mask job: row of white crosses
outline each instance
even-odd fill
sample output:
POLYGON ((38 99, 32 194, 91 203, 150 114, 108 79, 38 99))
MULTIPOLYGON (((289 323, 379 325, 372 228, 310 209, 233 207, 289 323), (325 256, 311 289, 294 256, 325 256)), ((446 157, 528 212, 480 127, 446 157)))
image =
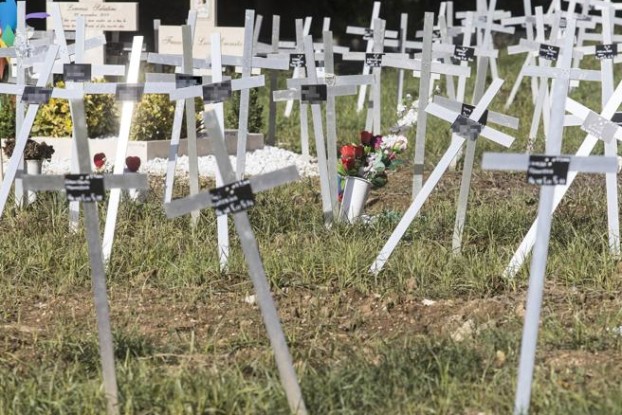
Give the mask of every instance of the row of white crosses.
MULTIPOLYGON (((53 97, 69 100, 73 124, 73 137, 76 153, 74 159, 78 161, 78 166, 71 175, 61 176, 22 176, 26 189, 37 191, 66 189, 68 200, 76 203, 85 202, 84 211, 87 242, 92 275, 92 282, 98 330, 99 345, 108 414, 113 415, 119 412, 112 337, 106 286, 105 266, 101 243, 97 208, 94 203, 103 200, 106 189, 121 188, 144 188, 148 186, 146 176, 137 174, 125 175, 114 175, 106 177, 91 174, 91 168, 84 101, 85 88, 79 84, 74 84, 72 88, 45 88, 54 70, 57 54, 65 64, 65 75, 86 69, 69 64, 69 51, 67 47, 53 44, 48 47, 42 66, 38 74, 39 78, 36 87, 20 85, 13 87, 3 84, 2 93, 11 93, 12 88, 22 89, 18 93, 22 101, 29 104, 24 121, 17 135, 16 144, 2 189, 2 207, 6 202, 7 190, 16 173, 33 121, 39 106, 53 97)), ((75 60, 80 61, 84 53, 85 22, 83 17, 78 17, 76 24, 76 33, 75 60)), ((56 30, 57 38, 63 46, 63 32, 61 28, 56 30)), ((58 9, 52 6, 52 18, 59 17, 58 9)), ((85 80, 87 74, 81 74, 78 79, 85 80)), ((71 81, 72 77, 66 76, 67 81, 71 81)))
POLYGON ((559 76, 553 86, 552 99, 558 104, 553 107, 546 144, 546 154, 531 156, 524 154, 517 155, 507 154, 485 154, 482 166, 487 169, 527 170, 529 180, 537 184, 541 184, 535 251, 532 257, 524 327, 521 345, 520 359, 514 411, 515 415, 527 414, 529 408, 541 307, 543 294, 551 224, 551 213, 555 205, 555 185, 567 185, 567 176, 569 171, 580 171, 592 173, 616 173, 618 160, 614 157, 583 157, 560 156, 564 124, 565 106, 559 104, 566 101, 569 88, 570 77, 568 73, 572 59, 572 49, 576 24, 575 19, 568 19, 567 24, 568 35, 557 62, 558 71, 565 71, 566 76, 559 76))
MULTIPOLYGON (((614 115, 620 104, 620 95, 618 90, 611 94, 613 82, 610 73, 611 55, 601 61, 602 66, 603 90, 603 106, 600 119, 595 118, 593 114, 580 109, 572 100, 566 99, 566 105, 568 110, 581 120, 584 127, 590 134, 586 137, 576 153, 577 156, 588 156, 593 150, 599 140, 604 140, 606 154, 612 156, 617 154, 616 141, 612 140, 607 129, 599 130, 593 126, 604 125, 603 119, 610 120, 614 115)), ((610 251, 615 257, 620 255, 620 243, 617 201, 618 199, 615 183, 615 176, 610 173, 607 177, 607 197, 609 240, 610 251)), ((534 245, 536 238, 536 231, 539 220, 537 218, 517 249, 504 273, 505 276, 512 277, 519 271, 534 245)), ((576 176, 572 173, 568 179, 566 186, 556 187, 553 211, 561 201, 576 176)), ((603 27, 603 36, 609 36, 605 33, 611 33, 611 26, 606 24, 606 18, 603 27)), ((605 8, 603 14, 610 14, 605 8)))
MULTIPOLYGON (((81 86, 71 81, 78 79, 82 82, 90 80, 91 76, 116 75, 123 75, 124 66, 106 65, 87 66, 81 65, 86 47, 98 47, 104 42, 103 38, 96 38, 91 41, 86 41, 82 35, 72 47, 67 47, 60 17, 60 12, 57 4, 52 4, 50 10, 51 17, 55 23, 55 35, 59 45, 51 45, 50 48, 59 48, 58 57, 60 61, 56 63, 57 55, 55 52, 51 64, 47 59, 41 64, 39 55, 32 56, 25 62, 33 66, 38 73, 37 87, 41 88, 45 87, 51 78, 53 73, 64 73, 68 89, 74 88, 80 90, 81 86), (71 64, 70 56, 73 52, 75 61, 71 64)), ((35 118, 40 105, 46 102, 38 98, 29 105, 20 125, 16 130, 16 142, 14 154, 9 163, 0 188, 0 217, 1 217, 7 202, 13 182, 18 178, 18 172, 23 165, 22 157, 35 118)), ((22 95, 26 85, 19 82, 26 80, 18 78, 18 84, 14 85, 6 84, 1 84, 0 93, 16 94, 18 103, 24 104, 22 95)), ((77 216, 78 212, 76 204, 71 204, 70 209, 70 230, 77 230, 77 216)), ((72 156, 72 168, 77 169, 77 160, 76 149, 74 145, 72 156)), ((53 97, 58 96, 64 92, 59 91, 52 94, 53 97)), ((18 192, 15 196, 19 198, 19 182, 15 186, 18 192)), ((57 91, 55 87, 53 91, 57 91)))

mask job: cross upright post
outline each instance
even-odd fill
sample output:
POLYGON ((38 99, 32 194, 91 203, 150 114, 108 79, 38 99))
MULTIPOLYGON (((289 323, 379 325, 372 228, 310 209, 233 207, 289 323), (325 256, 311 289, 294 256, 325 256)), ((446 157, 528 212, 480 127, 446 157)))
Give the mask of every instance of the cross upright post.
POLYGON ((246 210, 254 205, 254 194, 300 178, 296 169, 292 166, 259 176, 254 176, 249 179, 237 181, 226 151, 217 115, 212 111, 206 111, 204 115, 205 124, 209 135, 213 141, 215 155, 224 185, 214 190, 167 203, 164 207, 169 218, 180 216, 193 210, 208 207, 216 209, 216 215, 233 214, 235 226, 238 233, 264 323, 273 349, 282 384, 292 413, 299 415, 306 415, 307 411, 297 379, 292 360, 281 325, 257 245, 246 210))

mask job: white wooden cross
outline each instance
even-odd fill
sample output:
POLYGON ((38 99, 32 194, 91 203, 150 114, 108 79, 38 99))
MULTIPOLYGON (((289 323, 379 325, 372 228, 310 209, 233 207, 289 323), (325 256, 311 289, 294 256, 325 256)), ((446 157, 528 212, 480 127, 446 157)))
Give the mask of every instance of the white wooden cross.
MULTIPOLYGON (((379 29, 374 26, 377 19, 379 19, 381 3, 380 1, 374 1, 371 19, 369 28, 363 28, 352 26, 346 26, 346 33, 358 35, 363 35, 366 42, 366 53, 372 53, 374 50, 374 32, 379 29)), ((360 85, 357 103, 357 111, 359 112, 363 109, 367 93, 367 85, 360 85)), ((384 32, 383 30, 382 38, 389 38, 396 39, 399 34, 395 31, 390 31, 384 32)), ((371 73, 371 68, 365 62, 362 73, 364 75, 371 73)))
MULTIPOLYGON (((385 20, 375 19, 373 26, 375 29, 373 32, 373 46, 371 52, 348 52, 343 55, 343 60, 359 60, 364 61, 364 67, 371 71, 374 77, 374 81, 369 99, 365 130, 378 134, 382 134, 381 117, 381 70, 383 66, 384 57, 389 55, 384 53, 385 20)), ((401 54, 390 54, 390 56, 403 59, 407 59, 409 55, 400 53, 401 54)), ((359 93, 362 87, 367 85, 364 85, 359 88, 359 93)))
MULTIPOLYGON (((594 120, 587 125, 601 125, 602 133, 592 127, 588 128, 595 134, 588 133, 575 155, 578 157, 585 157, 591 154, 597 143, 602 139, 609 138, 609 134, 603 134, 612 127, 604 128, 607 124, 601 120, 611 120, 622 103, 622 83, 620 83, 605 106, 600 114, 601 119, 595 118, 592 112, 569 98, 566 98, 566 109, 582 120, 594 120)), ((513 278, 520 269, 534 245, 536 238, 536 233, 539 220, 538 216, 521 242, 509 263, 504 272, 504 277, 513 278)), ((555 187, 554 203, 551 211, 551 215, 555 210, 561 201, 576 177, 577 172, 570 172, 565 185, 555 187)), ((615 134, 617 141, 622 139, 619 128, 615 134)))
POLYGON ((68 199, 84 202, 85 225, 89 256, 92 274, 92 283, 98 330, 99 344, 105 393, 107 400, 107 411, 109 415, 119 414, 118 396, 114 362, 113 344, 107 295, 105 270, 99 232, 99 221, 97 207, 94 202, 103 200, 105 189, 118 188, 139 189, 148 187, 147 175, 132 174, 104 176, 92 175, 88 144, 86 117, 82 92, 70 99, 73 117, 74 137, 78 153, 79 169, 78 174, 63 176, 24 176, 24 184, 26 188, 41 191, 47 191, 58 190, 63 188, 67 191, 68 199))
MULTIPOLYGON (((551 68, 547 65, 538 67, 532 66, 525 68, 525 76, 537 76, 541 77, 539 98, 545 96, 548 86, 548 82, 545 78, 553 78, 557 81, 553 84, 556 85, 560 80, 564 82, 574 80, 596 81, 597 82, 601 80, 601 75, 600 71, 592 70, 584 70, 575 68, 571 68, 572 58, 574 54, 574 32, 577 22, 573 19, 569 19, 565 31, 564 42, 560 49, 556 68, 551 68)), ((534 119, 529 137, 532 144, 537 134, 538 123, 537 118, 541 111, 539 107, 542 107, 541 101, 545 102, 539 99, 536 103, 536 108, 534 112, 534 119)), ((549 101, 549 107, 551 102, 555 102, 557 106, 560 101, 556 101, 554 96, 549 101)), ((550 113, 550 109, 544 108, 544 114, 550 113)), ((549 136, 545 136, 548 141, 549 136)))
POLYGON ((206 111, 204 115, 205 126, 212 141, 219 171, 224 181, 223 186, 208 192, 204 192, 165 204, 166 215, 171 218, 186 214, 193 210, 211 207, 215 209, 217 215, 232 214, 237 232, 240 240, 265 326, 273 349, 282 384, 292 413, 302 415, 307 413, 290 354, 270 289, 252 228, 246 210, 254 205, 254 194, 299 179, 297 169, 292 166, 259 176, 237 181, 224 144, 223 134, 219 124, 218 116, 212 111, 206 111))
POLYGON ((468 116, 459 112, 450 110, 435 103, 430 103, 426 108, 427 112, 452 123, 452 130, 460 133, 458 139, 452 142, 440 160, 421 190, 417 195, 376 258, 369 271, 376 275, 380 272, 388 259, 429 196, 448 168, 451 162, 466 140, 475 140, 480 135, 507 147, 511 145, 514 139, 512 137, 479 123, 479 121, 503 84, 503 80, 495 79, 475 107, 468 116))
MULTIPOLYGON (((322 189, 323 199, 328 192, 332 208, 332 220, 338 217, 337 182, 333 178, 337 178, 337 130, 336 97, 354 95, 357 91, 356 87, 365 84, 373 84, 376 79, 374 75, 360 75, 338 76, 334 74, 333 35, 329 30, 323 34, 323 48, 322 58, 324 62, 324 77, 311 76, 307 78, 300 78, 287 80, 288 91, 275 91, 274 96, 276 101, 288 99, 292 96, 302 98, 302 87, 308 88, 320 88, 320 85, 325 85, 326 91, 326 125, 327 147, 326 155, 327 159, 325 162, 320 161, 318 156, 318 165, 327 164, 328 189, 322 189)), ((314 118, 314 130, 322 127, 320 119, 319 124, 314 118)), ((312 66, 307 66, 307 73, 312 74, 312 66)), ((325 181, 321 180, 321 185, 327 186, 325 181)))
MULTIPOLYGON (((60 3, 53 3, 48 5, 56 39, 60 46, 58 68, 55 72, 60 72, 61 65, 64 73, 70 68, 76 68, 87 73, 80 82, 74 82, 70 79, 66 84, 67 89, 81 89, 81 82, 90 81, 90 76, 115 75, 123 74, 123 66, 119 65, 92 65, 86 62, 86 52, 85 48, 86 32, 86 18, 78 15, 75 19, 76 38, 75 45, 75 56, 73 64, 67 50, 67 45, 60 7, 60 3), (91 74, 87 74, 90 70, 91 74)), ((80 204, 77 202, 71 202, 69 208, 69 229, 73 232, 77 231, 79 219, 79 210, 80 204)), ((74 140, 72 151, 71 166, 73 171, 77 171, 79 164, 77 150, 77 145, 74 140)), ((70 109, 73 102, 70 101, 70 109)))
MULTIPOLYGON (((322 205, 325 223, 328 227, 333 221, 337 210, 336 193, 336 183, 331 186, 331 181, 336 181, 337 176, 329 177, 329 162, 327 156, 321 109, 321 103, 327 101, 329 96, 336 96, 351 95, 357 92, 355 86, 366 82, 370 82, 369 75, 365 76, 348 78, 336 77, 332 74, 324 73, 331 76, 330 82, 334 82, 334 86, 328 86, 329 81, 325 78, 320 81, 318 77, 315 62, 316 57, 311 36, 306 36, 304 40, 305 64, 308 77, 300 79, 292 79, 288 81, 288 91, 275 91, 273 94, 275 101, 281 101, 293 99, 301 99, 301 109, 303 101, 311 105, 312 117, 319 171, 322 205)), ((334 110, 327 109, 327 115, 330 119, 331 126, 337 123, 332 121, 335 116, 334 110)), ((333 143, 332 133, 329 133, 329 147, 334 145, 336 153, 336 138, 333 143)), ((330 53, 330 42, 325 45, 325 52, 330 53)), ((336 167, 330 169, 336 172, 336 167)))
MULTIPOLYGON (((476 140, 467 140, 459 194, 457 202, 456 216, 452 241, 452 249, 455 254, 460 254, 462 246, 462 241, 466 219, 467 208, 475 156, 476 140)), ((491 111, 486 112, 487 123, 492 123, 516 130, 518 129, 519 123, 518 118, 508 116, 491 111)), ((455 112, 468 113, 473 106, 466 106, 462 103, 450 100, 437 96, 433 101, 455 112)), ((474 105, 478 102, 483 93, 483 86, 476 85, 474 96, 472 103, 474 105)), ((452 141, 459 140, 461 137, 456 133, 452 133, 452 141)))
MULTIPOLYGON (((550 235, 551 223, 555 189, 556 185, 566 185, 568 172, 603 173, 612 173, 617 171, 618 163, 616 157, 590 156, 592 157, 562 156, 557 153, 542 155, 485 153, 482 163, 483 169, 500 170, 520 170, 528 172, 528 179, 535 184, 541 184, 535 247, 530 269, 530 276, 526 307, 525 321, 523 329, 514 412, 515 415, 523 415, 528 414, 536 352, 538 331, 542 301, 550 235)), ((563 128, 552 120, 550 128, 563 128)))
MULTIPOLYGON (((263 75, 245 77, 238 79, 228 79, 223 81, 222 70, 222 56, 220 52, 220 43, 214 43, 215 40, 219 40, 220 35, 216 32, 212 37, 211 47, 212 47, 210 63, 211 63, 212 75, 211 82, 200 85, 190 86, 171 91, 170 96, 171 100, 192 99, 196 97, 202 97, 205 104, 214 104, 224 131, 224 108, 222 103, 231 96, 232 92, 246 89, 259 87, 264 85, 265 79, 263 75)), ((228 226, 226 217, 218 218, 218 244, 221 270, 227 267, 229 251, 228 226)), ((221 183, 222 179, 217 172, 216 177, 217 185, 221 183)))

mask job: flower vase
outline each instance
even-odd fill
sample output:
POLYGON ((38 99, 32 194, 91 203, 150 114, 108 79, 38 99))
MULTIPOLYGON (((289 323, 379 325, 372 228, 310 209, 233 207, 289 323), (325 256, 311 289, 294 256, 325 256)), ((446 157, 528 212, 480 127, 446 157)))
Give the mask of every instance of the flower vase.
MULTIPOLYGON (((29 175, 41 175, 42 169, 42 160, 38 159, 33 159, 29 160, 25 160, 26 174, 29 175)), ((27 191, 27 203, 30 204, 36 202, 36 192, 32 191, 27 191)))
POLYGON ((364 210, 372 185, 370 181, 358 177, 350 176, 345 177, 345 185, 340 213, 340 220, 352 223, 356 222, 363 214, 364 210))

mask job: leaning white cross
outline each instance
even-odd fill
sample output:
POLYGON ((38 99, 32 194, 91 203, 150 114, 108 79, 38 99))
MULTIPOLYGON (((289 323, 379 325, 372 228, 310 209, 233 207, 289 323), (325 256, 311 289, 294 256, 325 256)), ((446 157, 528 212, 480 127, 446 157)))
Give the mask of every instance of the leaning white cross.
POLYGON ((484 169, 497 170, 526 170, 530 183, 541 184, 535 247, 530 269, 530 276, 526 307, 525 321, 523 329, 514 412, 515 415, 523 415, 528 413, 535 360, 539 324, 543 293, 549 242, 554 194, 556 185, 566 185, 568 172, 601 173, 613 173, 617 171, 617 159, 613 157, 592 156, 586 157, 551 155, 506 154, 485 153, 481 164, 484 169))
MULTIPOLYGON (((476 140, 467 140, 460 187, 457 203, 456 216, 452 241, 452 250, 455 254, 459 254, 462 248, 462 241, 466 219, 467 208, 475 156, 476 140)), ((517 130, 519 125, 519 119, 514 117, 501 114, 491 111, 486 111, 484 119, 480 121, 482 124, 491 123, 517 130)), ((472 105, 468 105, 442 97, 436 95, 434 102, 455 112, 460 112, 466 116, 475 107, 472 105)), ((475 91, 473 105, 478 101, 477 95, 481 97, 482 93, 478 93, 478 85, 475 91)), ((451 140, 460 140, 459 134, 453 132, 451 140)))
POLYGON ((106 285, 106 278, 100 239, 98 211, 95 203, 104 199, 106 189, 117 188, 135 189, 148 187, 147 175, 131 174, 103 176, 92 174, 89 154, 86 119, 83 97, 81 93, 70 98, 74 128, 74 138, 78 153, 79 173, 62 176, 24 176, 24 184, 26 188, 41 191, 49 191, 66 189, 68 201, 84 202, 85 223, 89 257, 92 273, 92 283, 98 330, 99 344, 105 393, 107 400, 107 411, 109 415, 114 415, 119 413, 117 385, 115 371, 113 345, 106 285))
POLYGON ((254 194, 299 179, 298 171, 293 166, 248 179, 237 181, 225 148, 222 130, 220 129, 218 117, 213 111, 206 111, 204 115, 205 126, 212 141, 219 170, 225 184, 219 188, 165 204, 166 215, 170 218, 186 214, 194 210, 209 207, 214 208, 217 215, 233 215, 236 230, 240 240, 264 323, 273 349, 282 384, 286 394, 292 413, 302 415, 307 413, 290 354, 270 289, 252 228, 246 210, 254 205, 254 194))
POLYGON ((458 134, 458 139, 452 142, 440 160, 421 190, 417 195, 386 243, 383 247, 370 268, 370 272, 377 275, 382 269, 384 265, 412 222, 418 214, 423 205, 437 184, 455 156, 467 140, 475 140, 480 135, 485 137, 504 146, 509 147, 512 143, 514 138, 484 125, 480 124, 479 121, 503 84, 503 80, 495 79, 475 107, 468 116, 456 111, 452 111, 434 103, 430 103, 426 108, 426 112, 452 123, 452 130, 458 134))
MULTIPOLYGON (((598 117, 588 109, 569 98, 566 98, 566 109, 582 120, 589 120, 584 128, 590 131, 579 148, 576 153, 576 157, 583 157, 587 156, 592 152, 599 140, 608 140, 611 136, 609 132, 612 128, 618 126, 614 124, 607 127, 607 122, 615 115, 616 111, 622 103, 622 81, 617 87, 601 113, 598 117)), ((513 278, 520 269, 530 251, 533 247, 536 239, 536 232, 539 221, 539 216, 538 216, 521 242, 509 263, 504 272, 504 277, 513 278)), ((561 201, 576 177, 577 172, 570 172, 566 184, 555 188, 554 203, 550 213, 553 213, 561 201)), ((622 135, 619 131, 615 133, 616 140, 622 140, 622 135)))

